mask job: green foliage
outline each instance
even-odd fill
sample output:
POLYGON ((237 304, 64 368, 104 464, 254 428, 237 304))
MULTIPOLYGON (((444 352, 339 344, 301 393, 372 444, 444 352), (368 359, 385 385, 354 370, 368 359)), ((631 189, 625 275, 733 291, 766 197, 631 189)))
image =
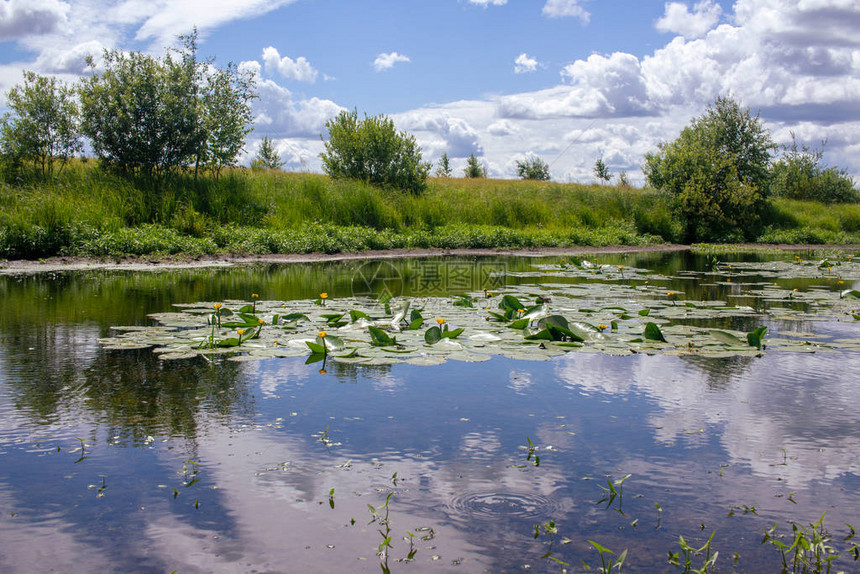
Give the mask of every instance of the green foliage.
POLYGON ((74 154, 82 149, 79 127, 79 113, 72 88, 52 77, 41 76, 25 70, 23 85, 16 85, 7 94, 7 104, 12 113, 4 115, 0 129, 2 141, 2 152, 8 162, 15 167, 31 162, 33 167, 42 177, 54 175, 55 162, 59 162, 60 172, 74 154))
POLYGON ((593 173, 598 179, 602 183, 611 181, 612 175, 609 170, 609 168, 602 158, 598 158, 595 162, 593 169, 593 173))
POLYGON ((234 165, 250 123, 250 100, 255 97, 253 76, 239 72, 234 65, 218 71, 208 62, 197 61, 196 31, 184 39, 184 48, 159 57, 138 52, 104 51, 104 72, 94 74, 82 82, 79 88, 83 118, 82 127, 102 165, 125 174, 141 174, 150 179, 163 179, 185 166, 209 167, 218 175, 223 167, 234 165))
POLYGON ((684 227, 684 240, 689 241, 737 240, 755 238, 767 205, 766 196, 770 180, 769 166, 771 150, 775 147, 757 115, 753 117, 735 101, 727 98, 719 98, 701 117, 694 119, 673 142, 661 144, 658 152, 647 154, 644 170, 650 185, 666 192, 674 199, 676 213, 684 227))
POLYGON ((487 178, 487 171, 485 166, 481 164, 473 152, 469 157, 465 168, 464 169, 464 174, 466 178, 487 178))
POLYGON ((820 149, 812 149, 806 146, 799 147, 792 133, 792 144, 783 147, 783 156, 772 165, 773 179, 771 190, 775 196, 792 199, 816 201, 826 203, 843 203, 856 202, 860 199, 853 180, 846 171, 833 167, 825 167, 821 165, 823 153, 820 149))
POLYGON ((530 157, 516 162, 518 176, 522 179, 544 181, 550 181, 550 176, 549 165, 539 157, 530 157))
POLYGON ((421 150, 413 136, 397 131, 392 120, 384 115, 359 119, 357 110, 351 112, 343 111, 325 124, 330 138, 325 143, 325 151, 321 156, 325 173, 336 179, 344 178, 362 180, 374 185, 396 188, 418 195, 424 190, 431 164, 422 162, 421 150))
POLYGON ((235 166, 239 155, 244 147, 245 138, 251 130, 252 115, 249 101, 256 98, 254 74, 250 72, 240 71, 234 64, 229 64, 225 69, 206 68, 204 72, 205 80, 205 90, 200 98, 202 106, 200 113, 202 125, 205 135, 204 145, 199 153, 198 162, 211 169, 217 178, 223 168, 235 166))
POLYGON ((438 177, 451 177, 453 173, 447 153, 448 152, 443 152, 439 160, 437 168, 435 174, 438 177))
POLYGON ((284 164, 272 141, 265 135, 261 142, 254 160, 251 165, 252 169, 268 169, 277 170, 281 168, 284 164))

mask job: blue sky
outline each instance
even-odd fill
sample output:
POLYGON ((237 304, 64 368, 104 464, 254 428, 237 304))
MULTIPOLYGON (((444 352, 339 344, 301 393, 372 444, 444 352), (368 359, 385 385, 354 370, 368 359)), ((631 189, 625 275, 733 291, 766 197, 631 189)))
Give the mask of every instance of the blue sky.
POLYGON ((3 92, 19 81, 22 68, 73 80, 84 73, 84 58, 107 47, 160 53, 194 25, 201 33, 200 54, 234 62, 258 72, 260 99, 255 102, 255 131, 249 138, 246 158, 252 156, 261 136, 273 137, 289 169, 318 171, 325 121, 342 109, 392 116, 399 128, 415 134, 427 160, 434 161, 445 151, 459 169, 470 152, 478 154, 495 177, 515 177, 515 161, 533 153, 549 162, 554 180, 590 182, 593 162, 601 156, 615 172, 626 171, 633 181, 641 180, 641 159, 661 141, 670 140, 719 95, 730 95, 760 114, 778 142, 788 142, 793 132, 800 142, 818 146, 826 139, 825 160, 860 174, 860 45, 860 0, 703 0, 662 2, 615 0, 0 0, 0 88, 3 92))

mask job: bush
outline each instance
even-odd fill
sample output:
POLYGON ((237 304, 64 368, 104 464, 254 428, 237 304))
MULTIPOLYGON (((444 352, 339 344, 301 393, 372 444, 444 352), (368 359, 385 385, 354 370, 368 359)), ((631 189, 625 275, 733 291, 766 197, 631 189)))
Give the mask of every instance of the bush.
POLYGON ((675 210, 684 227, 684 240, 689 241, 711 241, 753 239, 760 225, 762 215, 767 206, 767 192, 769 187, 771 150, 775 147, 768 133, 757 117, 730 98, 719 98, 701 117, 693 120, 674 142, 661 144, 658 152, 647 154, 644 170, 649 184, 668 193, 675 200, 675 210))
POLYGON ((825 203, 846 203, 858 201, 858 193, 854 186, 853 179, 843 170, 832 167, 825 168, 821 166, 822 151, 798 146, 792 133, 792 144, 783 147, 783 156, 773 164, 772 171, 773 181, 771 189, 775 196, 792 199, 818 201, 825 203))
POLYGON ((522 179, 528 180, 549 181, 550 177, 549 165, 544 161, 537 157, 530 157, 516 162, 518 176, 522 179))
POLYGON ((379 186, 388 186, 419 194, 424 190, 431 165, 422 161, 421 150, 413 136, 396 130, 393 121, 384 115, 359 119, 357 110, 351 112, 343 111, 325 124, 330 138, 325 144, 325 151, 321 156, 325 173, 334 178, 358 179, 379 186))

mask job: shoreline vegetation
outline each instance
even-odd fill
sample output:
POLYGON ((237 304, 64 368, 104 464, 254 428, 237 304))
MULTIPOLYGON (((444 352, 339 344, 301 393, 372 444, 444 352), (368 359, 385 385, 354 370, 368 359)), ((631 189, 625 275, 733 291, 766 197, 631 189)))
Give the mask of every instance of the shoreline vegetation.
MULTIPOLYGON (((683 243, 683 228, 673 215, 670 199, 660 191, 623 186, 567 184, 525 180, 430 178, 422 195, 316 174, 240 168, 225 170, 220 176, 179 174, 154 186, 150 181, 113 174, 98 167, 98 160, 75 160, 53 178, 18 179, 0 184, 0 260, 36 260, 53 257, 97 259, 268 255, 406 250, 590 248, 612 246, 652 246, 683 243)), ((833 204, 773 198, 754 244, 860 245, 860 204, 833 204)))

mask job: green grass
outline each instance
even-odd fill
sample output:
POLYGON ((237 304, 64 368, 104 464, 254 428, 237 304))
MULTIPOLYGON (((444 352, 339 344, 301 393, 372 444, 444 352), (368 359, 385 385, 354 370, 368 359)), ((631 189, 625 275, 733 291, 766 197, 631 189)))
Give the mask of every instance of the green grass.
MULTIPOLYGON (((228 171, 217 180, 210 176, 180 175, 159 187, 148 181, 123 178, 99 170, 95 161, 74 163, 52 182, 18 179, 0 184, 0 258, 35 258, 60 255, 101 257, 105 256, 164 254, 336 252, 400 248, 517 248, 563 246, 639 245, 678 241, 681 230, 664 198, 654 190, 514 180, 431 178, 424 194, 417 196, 353 181, 336 181, 318 174, 238 170, 228 171)), ((830 205, 776 199, 759 241, 787 243, 860 243, 860 204, 830 205)))

